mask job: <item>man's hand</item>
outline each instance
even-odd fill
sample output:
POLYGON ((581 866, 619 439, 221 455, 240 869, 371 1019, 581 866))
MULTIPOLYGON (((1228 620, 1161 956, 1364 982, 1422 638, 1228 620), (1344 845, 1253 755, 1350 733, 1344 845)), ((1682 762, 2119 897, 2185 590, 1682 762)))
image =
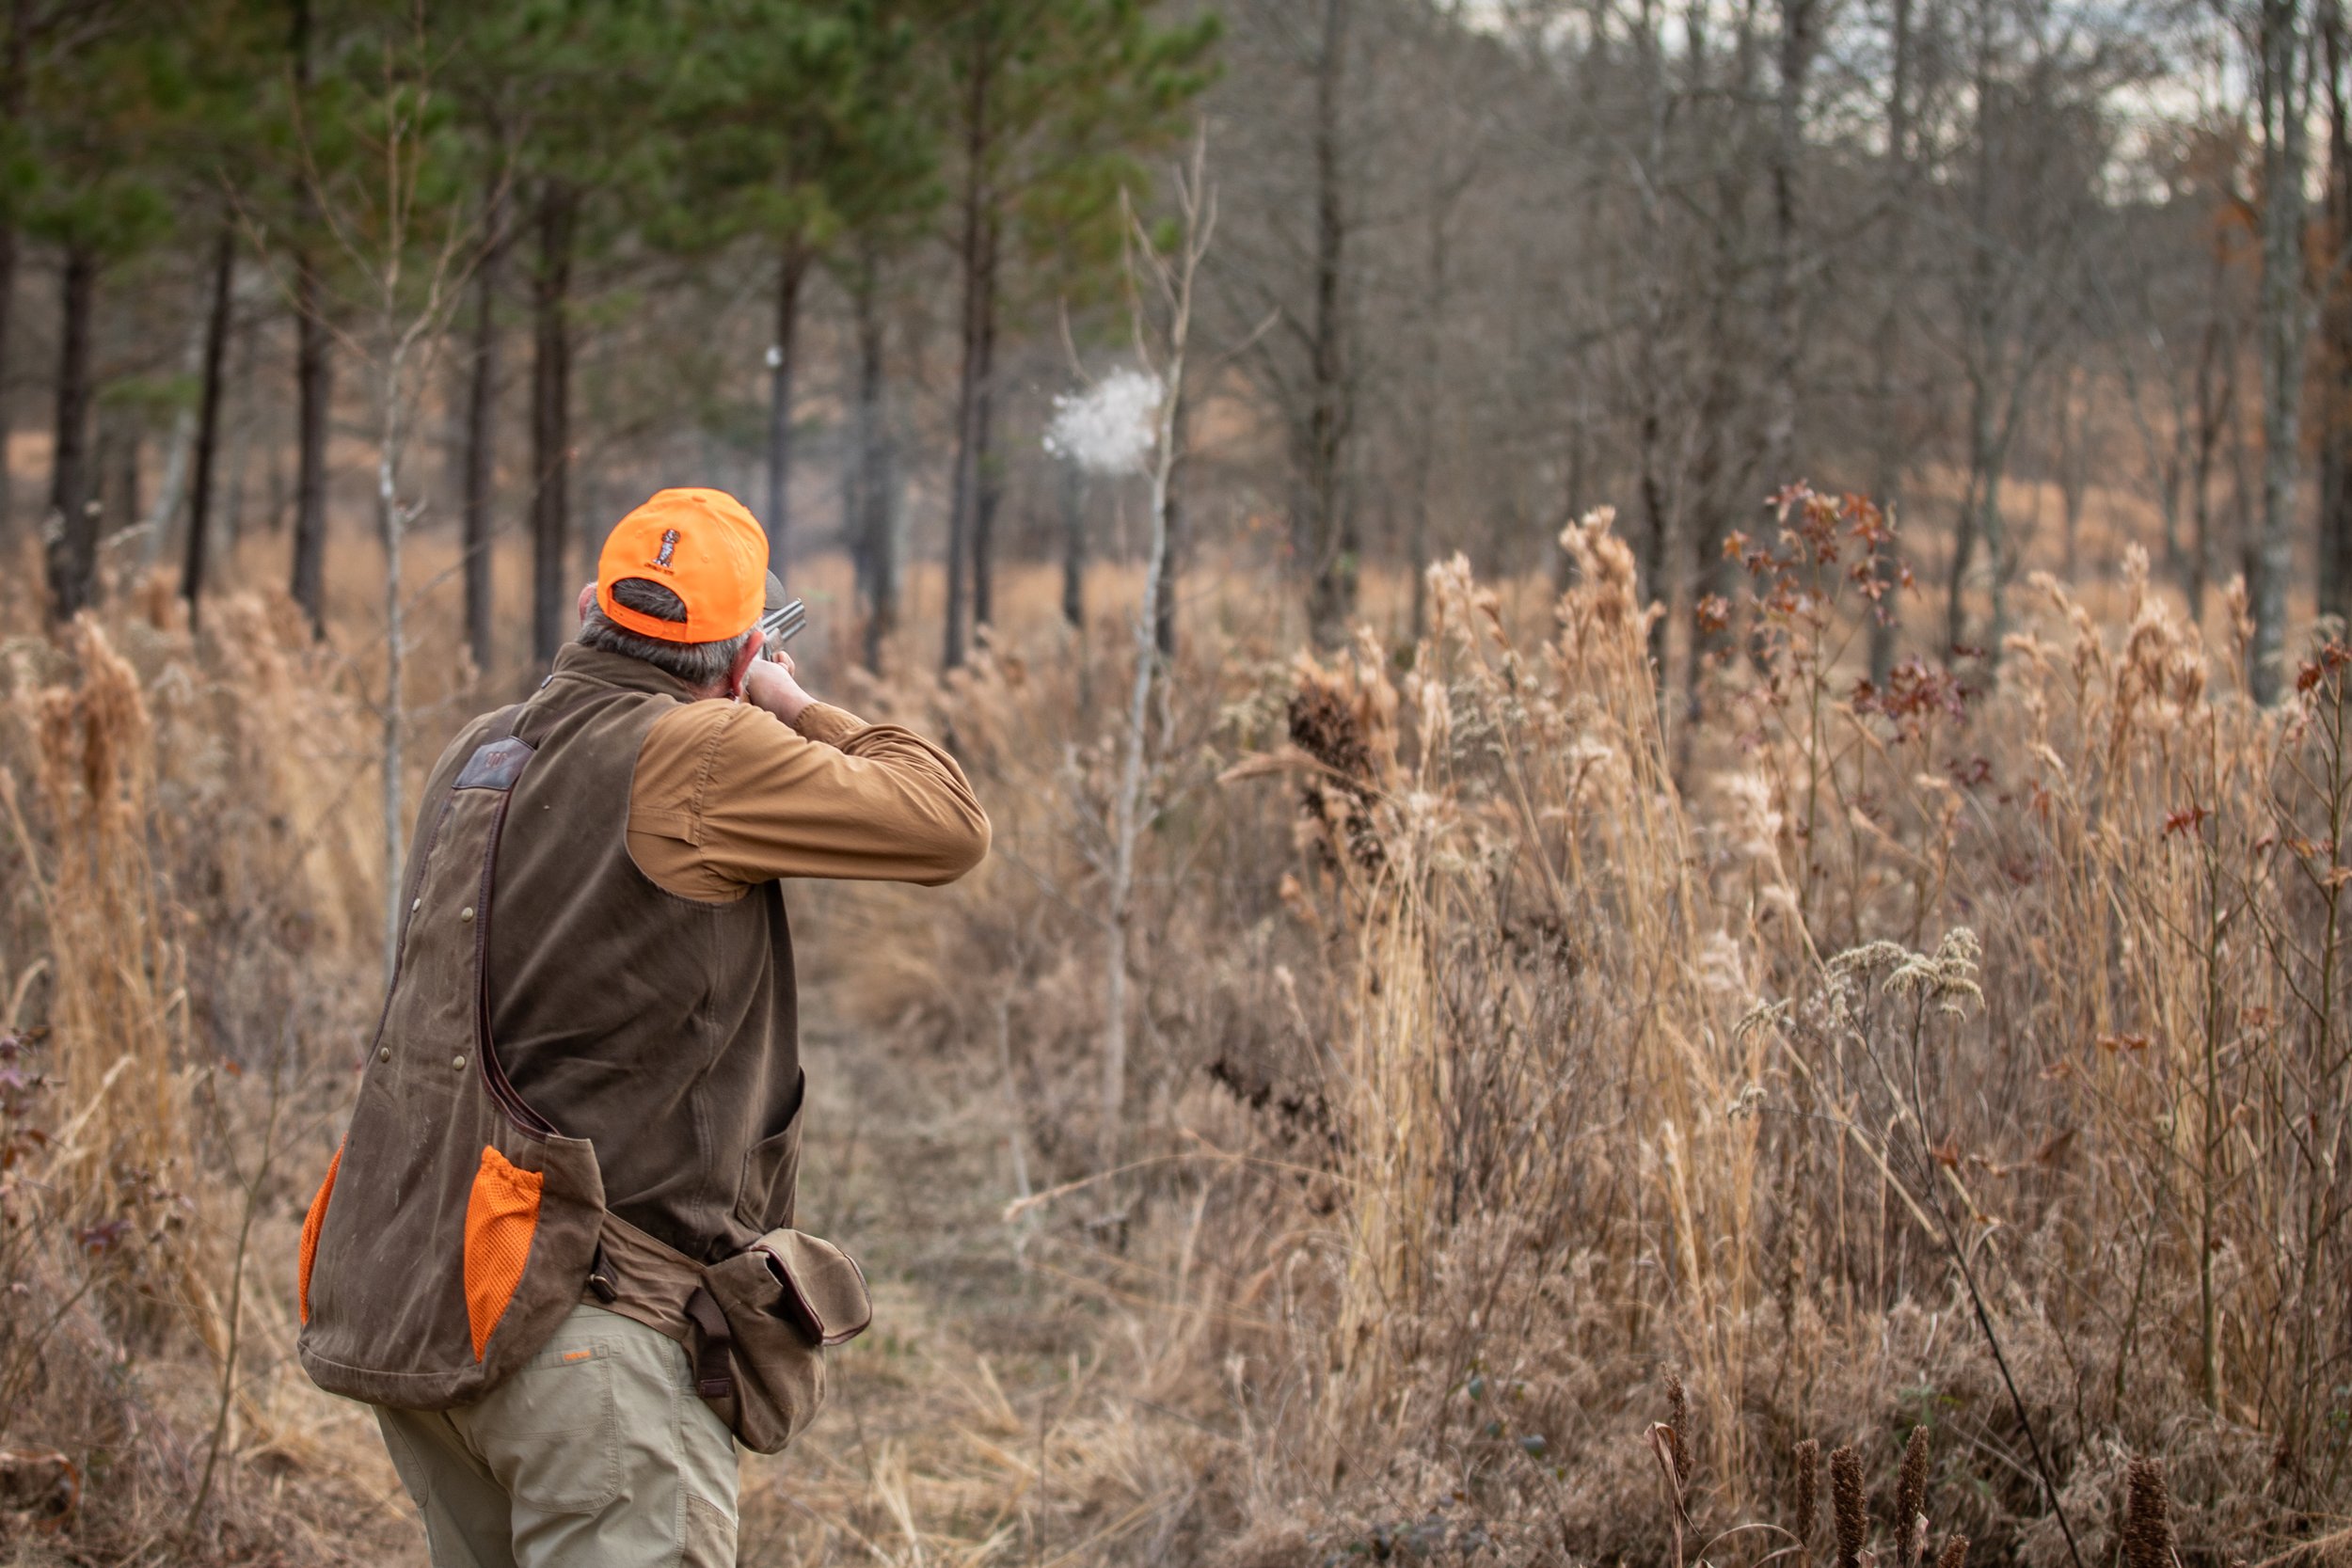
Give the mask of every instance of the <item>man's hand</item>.
POLYGON ((803 710, 815 700, 797 681, 796 666, 789 654, 779 651, 774 656, 755 657, 744 671, 741 686, 741 698, 771 713, 788 724, 795 724, 803 710))

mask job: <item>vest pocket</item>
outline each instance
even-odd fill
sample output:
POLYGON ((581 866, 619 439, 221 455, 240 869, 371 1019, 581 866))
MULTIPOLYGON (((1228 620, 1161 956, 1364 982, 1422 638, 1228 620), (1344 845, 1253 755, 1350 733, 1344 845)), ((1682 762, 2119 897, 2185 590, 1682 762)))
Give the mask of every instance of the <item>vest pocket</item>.
POLYGON ((802 1109, 804 1100, 804 1083, 796 1088, 793 1112, 782 1129, 753 1145, 743 1157, 734 1210, 736 1218, 756 1235, 788 1226, 793 1216, 801 1141, 802 1109))
POLYGON ((469 1196, 464 1231, 463 1278, 474 1358, 481 1362, 489 1339, 521 1281, 538 1218, 545 1179, 543 1172, 521 1170, 493 1148, 485 1145, 469 1196))
POLYGON ((307 1323, 310 1317, 310 1284, 320 1237, 342 1152, 342 1146, 340 1142, 308 1212, 301 1233, 298 1264, 297 1294, 299 1320, 307 1323))

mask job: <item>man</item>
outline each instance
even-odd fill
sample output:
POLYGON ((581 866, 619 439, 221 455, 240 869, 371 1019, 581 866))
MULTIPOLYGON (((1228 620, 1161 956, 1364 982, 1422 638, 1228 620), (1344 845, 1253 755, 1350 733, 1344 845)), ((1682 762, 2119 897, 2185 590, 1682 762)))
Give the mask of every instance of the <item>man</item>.
POLYGON ((743 506, 717 490, 661 491, 614 527, 580 604, 581 631, 530 700, 469 724, 437 763, 413 839, 401 965, 351 1128, 306 1226, 300 1287, 304 1363, 322 1385, 374 1403, 389 1450, 424 1518, 436 1568, 734 1562, 737 1453, 719 1396, 743 1368, 740 1311, 648 1303, 630 1260, 660 1255, 690 1286, 778 1238, 812 1243, 790 1229, 803 1094, 789 935, 777 879, 796 876, 946 883, 985 856, 989 824, 956 762, 903 727, 868 724, 807 694, 789 659, 763 657, 764 535, 743 506), (480 988, 480 1024, 465 1022, 462 990, 480 988))

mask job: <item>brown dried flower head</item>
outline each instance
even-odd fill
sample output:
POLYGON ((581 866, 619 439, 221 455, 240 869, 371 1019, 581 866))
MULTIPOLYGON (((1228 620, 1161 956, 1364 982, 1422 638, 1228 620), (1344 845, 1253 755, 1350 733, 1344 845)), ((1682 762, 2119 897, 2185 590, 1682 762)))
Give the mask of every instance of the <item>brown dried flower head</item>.
POLYGON ((2162 1465, 2153 1459, 2142 1457, 2132 1459, 2127 1469, 2127 1503, 2122 1536, 2124 1568, 2172 1568, 2172 1533, 2169 1518, 2169 1494, 2162 1465))
POLYGON ((1924 1555, 1925 1534, 1924 1515, 1928 1457, 1927 1431, 1923 1424, 1912 1429, 1899 1472, 1897 1496, 1896 1521, 1901 1561, 1909 1564, 1924 1555))
POLYGON ((1809 1541, 1813 1533, 1818 1511, 1820 1448, 1819 1440, 1808 1438, 1797 1443, 1794 1453, 1795 1468, 1794 1532, 1800 1542, 1809 1541))
POLYGON ((1868 1517, 1860 1459, 1851 1446, 1840 1446, 1830 1454, 1834 1516, 1837 1541, 1839 1568, 1859 1568, 1861 1554, 1868 1534, 1868 1517))

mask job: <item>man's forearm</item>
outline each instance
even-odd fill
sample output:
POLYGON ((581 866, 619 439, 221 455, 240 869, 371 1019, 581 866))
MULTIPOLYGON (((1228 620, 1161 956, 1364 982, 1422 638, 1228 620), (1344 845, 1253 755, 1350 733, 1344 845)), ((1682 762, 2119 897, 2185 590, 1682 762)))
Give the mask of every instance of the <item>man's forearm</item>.
POLYGON ((803 712, 816 701, 797 681, 795 664, 787 655, 773 660, 759 659, 745 671, 741 689, 742 698, 797 729, 803 712))

